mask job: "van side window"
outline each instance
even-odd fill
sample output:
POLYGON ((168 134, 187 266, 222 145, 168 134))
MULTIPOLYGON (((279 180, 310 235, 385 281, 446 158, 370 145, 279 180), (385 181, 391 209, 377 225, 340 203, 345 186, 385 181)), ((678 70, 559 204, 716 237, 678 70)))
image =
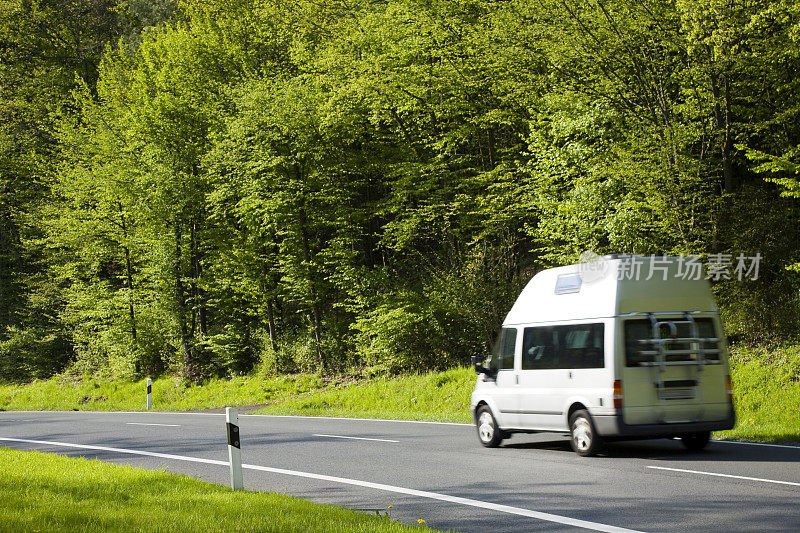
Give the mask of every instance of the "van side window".
POLYGON ((523 336, 522 370, 538 369, 564 369, 601 368, 605 367, 604 356, 604 323, 599 323, 559 326, 549 326, 525 328, 523 336))
POLYGON ((516 328, 503 328, 500 333, 495 343, 490 364, 490 367, 497 370, 508 369, 513 369, 517 334, 516 328))
MULTIPOLYGON (((651 321, 646 319, 625 320, 624 327, 626 358, 626 366, 645 366, 658 361, 654 353, 657 349, 656 343, 640 341, 654 339, 651 321)), ((680 341, 692 337, 690 325, 684 322, 676 322, 675 340, 664 343, 666 352, 665 361, 692 361, 697 359, 699 343, 680 341)), ((712 318, 695 318, 698 338, 718 338, 712 318)), ((719 351, 715 353, 704 352, 704 359, 711 363, 719 362, 719 351)), ((701 346, 707 350, 718 350, 719 346, 719 341, 704 341, 701 346)), ((664 327, 660 336, 667 339, 670 335, 668 328, 664 327)))

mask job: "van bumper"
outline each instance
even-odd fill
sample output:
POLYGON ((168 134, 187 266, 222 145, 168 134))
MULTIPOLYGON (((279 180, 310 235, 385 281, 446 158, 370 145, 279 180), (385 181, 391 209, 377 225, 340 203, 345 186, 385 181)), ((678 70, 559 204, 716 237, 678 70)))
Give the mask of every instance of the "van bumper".
POLYGON ((677 436, 689 433, 732 429, 735 424, 735 412, 733 406, 730 406, 728 415, 724 420, 682 423, 669 423, 638 425, 628 425, 624 423, 621 410, 612 415, 593 415, 592 420, 598 434, 605 437, 651 437, 656 438, 677 436))

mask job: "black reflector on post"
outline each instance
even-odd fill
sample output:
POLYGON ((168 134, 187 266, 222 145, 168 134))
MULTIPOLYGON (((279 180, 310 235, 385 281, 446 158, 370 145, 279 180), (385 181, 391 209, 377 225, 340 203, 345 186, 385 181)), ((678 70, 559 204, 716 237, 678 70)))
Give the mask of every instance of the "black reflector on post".
POLYGON ((243 488, 241 449, 240 430, 238 424, 238 409, 228 407, 226 410, 226 422, 231 479, 231 487, 235 490, 242 490, 243 488))
POLYGON ((151 378, 148 377, 146 381, 147 390, 146 397, 146 407, 149 411, 152 407, 152 382, 151 378))
POLYGON ((241 448, 240 444, 239 435, 239 427, 227 421, 227 424, 228 444, 237 448, 241 448))

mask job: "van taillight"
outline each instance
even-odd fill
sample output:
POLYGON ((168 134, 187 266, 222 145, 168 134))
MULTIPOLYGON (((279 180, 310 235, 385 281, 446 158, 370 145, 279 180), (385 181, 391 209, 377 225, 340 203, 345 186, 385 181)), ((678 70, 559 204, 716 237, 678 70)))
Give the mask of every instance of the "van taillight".
POLYGON ((613 405, 615 409, 621 409, 623 405, 622 386, 621 380, 615 380, 613 384, 613 405))
POLYGON ((726 381, 727 395, 729 403, 733 403, 733 389, 731 377, 732 376, 728 375, 726 377, 726 381))

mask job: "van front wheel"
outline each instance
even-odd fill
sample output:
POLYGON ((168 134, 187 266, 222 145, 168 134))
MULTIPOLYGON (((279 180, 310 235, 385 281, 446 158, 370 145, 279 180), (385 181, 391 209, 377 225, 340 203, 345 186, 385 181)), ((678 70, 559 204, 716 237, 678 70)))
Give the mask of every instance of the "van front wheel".
POLYGON ((485 447, 497 447, 503 439, 503 433, 498 426, 488 406, 483 405, 477 410, 476 421, 477 431, 481 444, 485 447))
POLYGON ((596 455, 602 445, 602 439, 596 432, 589 414, 586 410, 576 410, 570 417, 569 425, 571 436, 571 445, 573 450, 583 457, 596 455))
POLYGON ((705 431, 701 432, 684 435, 681 438, 683 444, 688 450, 697 451, 704 449, 710 441, 710 431, 705 431))

